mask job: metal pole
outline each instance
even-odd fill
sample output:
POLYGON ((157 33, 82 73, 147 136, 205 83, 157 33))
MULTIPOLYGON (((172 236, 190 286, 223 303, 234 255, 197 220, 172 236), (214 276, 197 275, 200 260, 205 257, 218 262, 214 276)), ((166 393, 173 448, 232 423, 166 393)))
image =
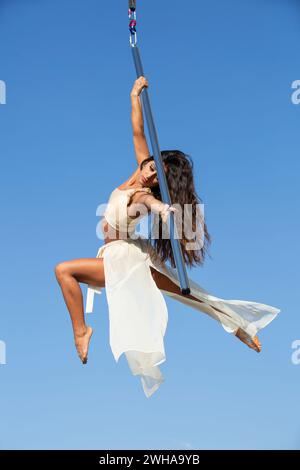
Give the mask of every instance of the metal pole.
MULTIPOLYGON (((171 205, 171 201, 165 173, 164 171, 157 134, 151 108, 148 92, 147 88, 144 88, 141 94, 142 103, 145 114, 149 132, 152 147, 153 155, 156 165, 158 180, 162 198, 162 201, 167 204, 171 205)), ((189 283, 184 261, 176 227, 174 223, 174 213, 170 211, 170 240, 180 283, 181 291, 183 295, 188 295, 190 292, 189 283)), ((136 0, 129 0, 129 4, 130 30, 130 44, 136 71, 137 78, 144 75, 144 73, 141 58, 137 44, 136 23, 136 0)))

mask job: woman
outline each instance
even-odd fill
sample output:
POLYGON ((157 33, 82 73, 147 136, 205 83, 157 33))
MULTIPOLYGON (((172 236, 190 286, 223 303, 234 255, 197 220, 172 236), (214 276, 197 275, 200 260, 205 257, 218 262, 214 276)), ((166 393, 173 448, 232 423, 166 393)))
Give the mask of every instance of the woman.
POLYGON ((133 139, 138 166, 129 179, 111 193, 102 223, 105 244, 98 250, 96 258, 77 259, 60 263, 54 269, 72 321, 75 344, 79 357, 84 365, 87 361, 89 344, 93 330, 85 323, 82 292, 79 283, 86 283, 88 287, 86 311, 91 313, 94 293, 99 293, 105 285, 109 309, 110 331, 110 343, 116 362, 124 351, 133 375, 140 375, 145 394, 149 397, 161 384, 163 377, 158 367, 165 359, 163 339, 168 319, 168 313, 163 293, 210 316, 221 323, 224 329, 234 335, 257 352, 261 352, 261 345, 256 333, 273 320, 280 310, 270 306, 254 302, 235 300, 225 300, 211 295, 195 282, 189 279, 191 294, 187 296, 181 295, 180 285, 175 266, 170 240, 160 235, 166 227, 169 214, 173 210, 175 220, 179 209, 186 205, 191 208, 188 218, 195 236, 191 237, 183 231, 180 239, 184 260, 189 267, 203 264, 208 245, 211 241, 204 219, 199 215, 198 207, 201 202, 195 191, 193 177, 193 166, 188 156, 178 150, 162 151, 162 159, 171 199, 173 206, 162 204, 154 159, 149 153, 144 131, 140 93, 149 83, 142 75, 135 82, 131 92, 133 139), (154 226, 158 231, 153 246, 149 239, 135 236, 134 228, 143 216, 151 212, 158 221, 154 226), (197 241, 192 250, 188 248, 191 242, 197 241), (166 261, 171 262, 171 267, 167 266, 166 261), (199 245, 199 231, 202 235, 199 245))

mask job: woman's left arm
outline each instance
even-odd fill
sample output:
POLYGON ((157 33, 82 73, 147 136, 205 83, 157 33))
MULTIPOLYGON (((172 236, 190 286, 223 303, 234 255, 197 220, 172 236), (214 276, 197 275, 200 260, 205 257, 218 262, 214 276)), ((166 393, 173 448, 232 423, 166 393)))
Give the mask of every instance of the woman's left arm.
POLYGON ((133 133, 133 139, 134 147, 138 164, 140 165, 142 161, 150 156, 149 150, 144 131, 143 114, 140 99, 140 93, 144 87, 148 86, 147 80, 143 76, 138 79, 135 82, 130 95, 131 99, 131 104, 132 108, 131 113, 131 118, 133 133))

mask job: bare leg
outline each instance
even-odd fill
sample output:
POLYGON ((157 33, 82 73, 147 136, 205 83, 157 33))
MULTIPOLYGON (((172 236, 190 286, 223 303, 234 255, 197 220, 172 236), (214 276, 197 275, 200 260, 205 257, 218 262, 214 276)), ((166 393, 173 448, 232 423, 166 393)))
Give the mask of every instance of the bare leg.
POLYGON ((239 339, 251 348, 258 352, 262 351, 261 350, 261 344, 257 335, 252 338, 243 330, 240 327, 235 334, 238 339, 239 339))
POLYGON ((83 297, 79 282, 101 287, 105 287, 105 280, 103 262, 103 258, 84 258, 82 259, 77 259, 60 263, 55 268, 55 274, 58 282, 61 288, 64 299, 69 312, 72 324, 75 344, 79 356, 84 364, 87 362, 88 348, 90 339, 93 331, 91 327, 86 325, 84 316, 83 297))
MULTIPOLYGON (((160 272, 150 267, 153 278, 156 283, 158 288, 163 290, 177 294, 183 296, 179 287, 174 283, 166 276, 160 272)), ((257 336, 251 338, 245 331, 240 328, 238 328, 234 335, 248 346, 258 352, 262 351, 261 350, 261 344, 257 336)), ((201 303, 203 302, 191 295, 185 296, 201 303)), ((216 310, 224 314, 224 313, 215 307, 211 307, 216 310)))
POLYGON ((151 272, 153 278, 156 283, 158 288, 162 290, 165 290, 191 299, 197 301, 201 303, 204 303, 190 294, 188 295, 184 295, 181 293, 181 289, 166 276, 160 272, 150 267, 151 272))
MULTIPOLYGON (((196 298, 190 294, 188 295, 184 295, 181 293, 181 289, 166 276, 160 272, 150 267, 153 279, 154 279, 159 289, 166 290, 166 291, 174 293, 186 298, 189 298, 200 303, 204 303, 204 302, 196 298)), ((221 313, 225 315, 227 315, 226 313, 210 305, 210 307, 221 313)))

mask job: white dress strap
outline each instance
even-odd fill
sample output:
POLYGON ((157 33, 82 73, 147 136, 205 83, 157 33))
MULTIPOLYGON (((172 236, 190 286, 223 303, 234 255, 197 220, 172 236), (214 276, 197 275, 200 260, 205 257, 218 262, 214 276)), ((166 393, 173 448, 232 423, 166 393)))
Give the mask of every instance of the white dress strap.
POLYGON ((93 312, 94 296, 95 293, 100 294, 101 294, 101 287, 94 286, 88 285, 86 299, 86 307, 85 309, 86 313, 91 313, 93 312))

